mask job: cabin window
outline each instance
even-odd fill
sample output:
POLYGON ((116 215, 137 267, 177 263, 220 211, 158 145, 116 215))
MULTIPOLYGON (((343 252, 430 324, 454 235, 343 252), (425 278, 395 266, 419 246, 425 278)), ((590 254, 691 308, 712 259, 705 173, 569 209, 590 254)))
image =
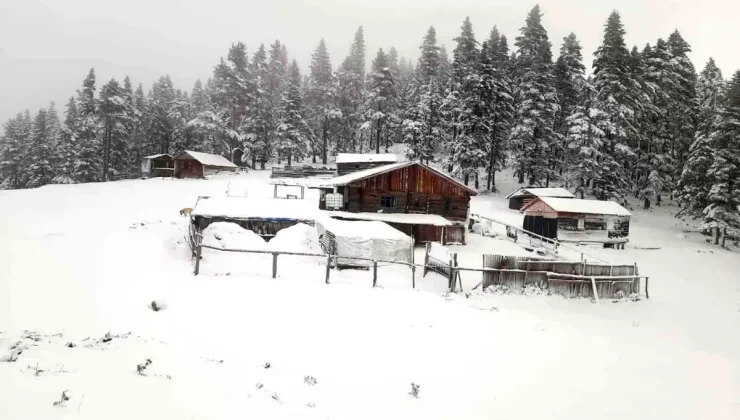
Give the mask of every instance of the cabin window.
POLYGON ((577 229, 578 228, 580 230, 584 230, 585 228, 585 219, 578 219, 577 229))
POLYGON ((383 208, 396 208, 397 206, 396 197, 394 196, 381 196, 380 203, 380 207, 383 208))
POLYGON ((444 203, 445 214, 451 212, 452 206, 452 204, 451 199, 447 198, 445 198, 444 203))

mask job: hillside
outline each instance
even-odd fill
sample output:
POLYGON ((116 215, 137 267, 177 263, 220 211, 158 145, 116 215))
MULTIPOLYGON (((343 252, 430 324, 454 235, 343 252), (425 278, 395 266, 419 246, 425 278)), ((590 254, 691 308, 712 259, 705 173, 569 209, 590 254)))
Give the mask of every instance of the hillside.
MULTIPOLYGON (((636 262, 650 280, 650 299, 615 303, 547 296, 510 296, 478 291, 469 295, 447 295, 433 274, 419 280, 419 291, 409 288, 408 273, 381 266, 378 288, 372 289, 369 271, 333 271, 332 283, 324 285, 321 262, 293 261, 280 265, 278 279, 270 279, 270 260, 247 256, 216 258, 204 255, 204 274, 194 277, 184 234, 188 223, 177 211, 193 204, 197 195, 222 195, 231 181, 243 182, 252 197, 272 197, 266 171, 202 180, 154 179, 85 184, 0 192, 0 297, 0 378, 0 411, 5 419, 70 417, 96 419, 230 418, 435 419, 582 419, 605 418, 655 419, 740 418, 740 340, 734 332, 740 327, 740 290, 735 273, 740 270, 739 254, 707 244, 699 234, 686 233, 672 214, 676 208, 665 206, 650 212, 634 209, 631 242, 625 251, 585 248, 587 253, 612 261, 636 262), (412 382, 420 385, 418 399, 409 395, 412 382), (154 299, 165 309, 156 313, 148 307, 154 299), (54 406, 65 389, 70 400, 54 406), (11 363, 12 349, 26 348, 11 363), (138 375, 137 365, 152 361, 138 375)), ((514 220, 501 195, 484 195, 473 198, 473 211, 514 220)), ((467 253, 500 252, 512 243, 496 239, 467 246, 467 253)), ((509 177, 502 176, 502 191, 514 186, 509 177)), ((477 279, 465 278, 467 291, 477 279)))

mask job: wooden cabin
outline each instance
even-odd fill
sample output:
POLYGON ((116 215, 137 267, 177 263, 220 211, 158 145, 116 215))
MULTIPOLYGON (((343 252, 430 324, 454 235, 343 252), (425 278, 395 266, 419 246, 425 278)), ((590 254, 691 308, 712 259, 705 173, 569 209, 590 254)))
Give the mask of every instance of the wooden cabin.
POLYGON ((142 176, 147 177, 172 177, 174 174, 174 164, 173 157, 168 154, 156 154, 142 158, 142 167, 141 165, 142 176))
POLYGON ((178 178, 202 178, 222 172, 234 172, 239 167, 223 156, 191 151, 183 151, 174 157, 174 176, 178 178))
POLYGON ((362 154, 340 153, 336 157, 337 175, 340 176, 359 171, 393 163, 397 163, 397 159, 396 155, 387 153, 385 154, 362 154))
POLYGON ((416 243, 426 242, 465 243, 465 224, 469 211, 470 197, 476 195, 476 191, 438 170, 417 162, 401 162, 358 171, 321 182, 317 186, 321 190, 319 208, 332 211, 331 217, 349 220, 366 220, 383 221, 414 238, 416 243))
POLYGON ((550 188, 528 187, 521 187, 506 196, 509 201, 509 208, 511 209, 520 210, 534 199, 538 197, 569 198, 575 198, 575 196, 565 188, 550 188))
POLYGON ((524 230, 563 242, 585 242, 604 243, 605 245, 622 244, 628 241, 631 212, 615 202, 609 201, 590 200, 547 197, 538 197, 524 207, 524 230))

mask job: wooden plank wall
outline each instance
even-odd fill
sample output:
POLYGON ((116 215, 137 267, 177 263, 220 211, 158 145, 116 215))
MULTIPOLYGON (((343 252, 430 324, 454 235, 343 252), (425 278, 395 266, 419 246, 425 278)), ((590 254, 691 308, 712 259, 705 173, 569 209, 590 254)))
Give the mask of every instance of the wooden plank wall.
MULTIPOLYGON (((484 255, 483 264, 485 268, 514 269, 530 271, 546 271, 563 274, 590 275, 635 275, 635 265, 602 265, 577 262, 567 263, 560 262, 556 263, 548 262, 533 264, 523 264, 522 261, 543 261, 543 258, 493 255, 484 255)), ((571 283, 548 280, 546 275, 542 273, 500 272, 483 272, 482 285, 484 289, 489 286, 499 284, 504 285, 511 289, 520 289, 527 285, 534 284, 544 289, 548 289, 550 293, 557 294, 567 297, 593 297, 592 287, 590 283, 571 283)), ((618 291, 622 291, 625 297, 633 293, 639 293, 640 287, 640 280, 636 278, 633 284, 604 282, 597 283, 597 290, 599 297, 612 298, 618 291)))

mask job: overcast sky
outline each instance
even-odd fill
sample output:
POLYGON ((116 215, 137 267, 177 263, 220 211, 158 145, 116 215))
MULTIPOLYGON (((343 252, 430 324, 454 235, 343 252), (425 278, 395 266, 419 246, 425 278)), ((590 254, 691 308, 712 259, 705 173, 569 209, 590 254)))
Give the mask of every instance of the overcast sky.
MULTIPOLYGON (((454 37, 459 34, 462 21, 469 15, 477 38, 483 40, 495 24, 513 42, 528 12, 536 3, 507 0, 120 0, 0 0, 0 121, 4 121, 15 112, 24 108, 36 109, 52 100, 63 103, 81 83, 88 67, 95 66, 101 82, 114 77, 121 79, 127 74, 148 86, 159 75, 169 73, 178 87, 189 89, 197 78, 207 78, 220 55, 224 55, 232 42, 241 41, 247 44, 250 55, 260 43, 268 44, 278 38, 287 45, 290 55, 298 60, 303 70, 307 69, 312 51, 322 37, 326 40, 334 67, 345 57, 357 26, 364 26, 369 63, 379 47, 395 46, 401 55, 416 59, 419 45, 428 27, 434 24, 440 42, 452 50, 454 37)), ((699 72, 710 55, 714 57, 727 79, 740 65, 740 30, 737 26, 740 9, 739 0, 559 0, 539 1, 556 57, 562 37, 573 31, 581 41, 587 66, 601 40, 604 23, 612 9, 619 10, 626 28, 628 45, 643 46, 669 34, 677 27, 693 48, 692 59, 699 72)))

